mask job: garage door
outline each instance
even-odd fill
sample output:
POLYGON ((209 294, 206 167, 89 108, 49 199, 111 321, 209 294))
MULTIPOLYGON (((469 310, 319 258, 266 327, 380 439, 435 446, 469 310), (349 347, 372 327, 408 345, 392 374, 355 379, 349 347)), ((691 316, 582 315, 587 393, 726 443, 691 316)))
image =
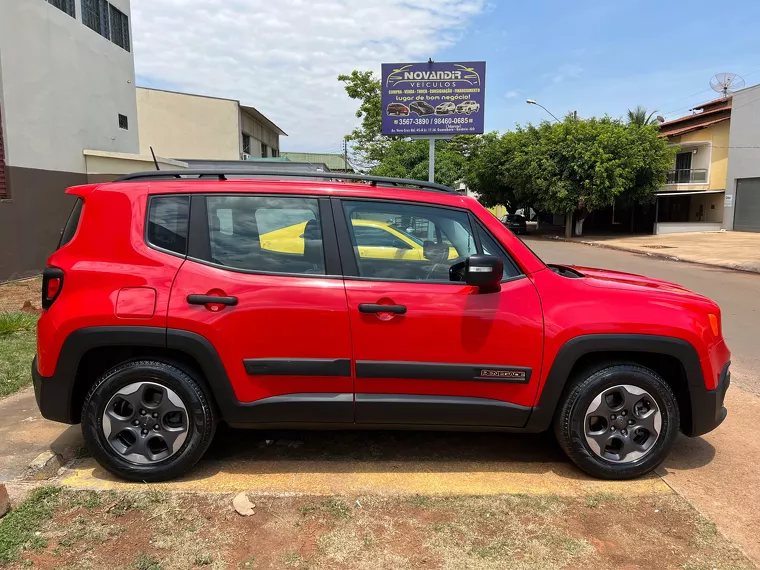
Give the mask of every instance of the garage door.
POLYGON ((739 231, 743 231, 760 232, 760 178, 737 179, 737 187, 735 209, 734 230, 739 231))

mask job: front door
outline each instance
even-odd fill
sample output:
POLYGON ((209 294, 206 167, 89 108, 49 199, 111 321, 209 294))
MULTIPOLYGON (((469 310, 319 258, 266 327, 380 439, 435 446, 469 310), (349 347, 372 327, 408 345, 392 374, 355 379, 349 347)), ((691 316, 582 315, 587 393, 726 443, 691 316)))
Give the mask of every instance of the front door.
POLYGON ((189 256, 176 275, 170 301, 167 327, 196 333, 208 340, 220 356, 236 398, 235 423, 348 423, 353 422, 353 390, 351 370, 351 342, 344 286, 338 261, 329 200, 310 197, 246 195, 195 195, 191 204, 189 256))
POLYGON ((539 297, 532 282, 524 276, 505 251, 478 221, 465 210, 387 201, 335 201, 334 211, 341 251, 352 334, 355 364, 356 422, 360 424, 387 424, 485 426, 524 426, 536 396, 540 373, 543 323, 539 297), (505 269, 500 292, 484 293, 459 281, 458 264, 470 255, 483 252, 504 257, 505 269), (368 240, 368 233, 358 238, 356 229, 370 223, 381 224, 406 238, 417 256, 402 252, 388 254, 386 242, 381 256, 368 240))

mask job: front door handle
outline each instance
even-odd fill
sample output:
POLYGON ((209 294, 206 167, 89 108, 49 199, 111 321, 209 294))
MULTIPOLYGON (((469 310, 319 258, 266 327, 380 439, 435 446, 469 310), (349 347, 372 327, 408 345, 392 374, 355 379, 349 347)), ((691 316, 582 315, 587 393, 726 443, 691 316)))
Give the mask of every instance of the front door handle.
POLYGON ((215 305, 236 306, 238 303, 238 298, 230 296, 218 296, 208 295, 192 294, 187 296, 187 302, 192 305, 215 305))
POLYGON ((359 311, 366 314, 389 313, 401 315, 406 314, 407 310, 407 307, 402 305, 393 305, 371 304, 359 304, 359 311))

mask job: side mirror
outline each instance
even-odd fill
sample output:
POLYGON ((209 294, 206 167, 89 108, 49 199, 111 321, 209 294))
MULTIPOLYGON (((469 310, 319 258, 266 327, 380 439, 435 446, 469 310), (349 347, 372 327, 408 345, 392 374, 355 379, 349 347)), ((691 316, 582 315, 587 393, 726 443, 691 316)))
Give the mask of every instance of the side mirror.
POLYGON ((500 285, 503 273, 503 261, 500 257, 488 255, 472 255, 465 260, 465 284, 480 288, 482 292, 492 292, 500 290, 500 285))

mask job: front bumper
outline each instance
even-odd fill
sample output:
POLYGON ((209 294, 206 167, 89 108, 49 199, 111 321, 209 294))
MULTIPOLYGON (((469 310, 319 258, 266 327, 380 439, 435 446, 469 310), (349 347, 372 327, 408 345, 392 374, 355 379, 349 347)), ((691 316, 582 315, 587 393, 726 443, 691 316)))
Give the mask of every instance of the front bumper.
POLYGON ((717 387, 713 390, 704 389, 692 391, 691 395, 692 429, 687 435, 694 437, 702 435, 711 431, 716 428, 725 420, 727 413, 724 403, 725 395, 730 383, 730 361, 724 365, 721 371, 717 387))
POLYGON ((43 417, 50 420, 70 424, 79 423, 73 416, 71 406, 71 398, 73 387, 73 378, 68 382, 56 376, 48 377, 43 376, 39 373, 37 365, 37 357, 35 356, 32 362, 32 376, 35 395, 38 407, 43 417))

